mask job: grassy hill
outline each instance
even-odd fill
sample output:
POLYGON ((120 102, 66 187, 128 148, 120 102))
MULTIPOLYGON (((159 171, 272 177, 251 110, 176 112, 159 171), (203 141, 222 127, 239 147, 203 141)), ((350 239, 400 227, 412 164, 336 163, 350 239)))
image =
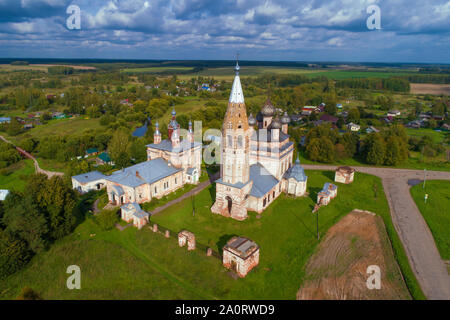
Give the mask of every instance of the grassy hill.
MULTIPOLYGON (((208 187, 193 199, 185 200, 152 217, 152 222, 171 230, 172 236, 183 229, 194 232, 199 246, 197 250, 188 253, 185 248, 179 248, 174 237, 167 239, 160 233, 154 233, 147 227, 139 231, 131 227, 124 230, 100 231, 93 217, 89 217, 69 236, 52 246, 50 250, 36 256, 26 268, 0 283, 0 298, 7 299, 16 297, 24 286, 30 286, 46 299, 254 299, 294 299, 303 279, 305 265, 310 256, 315 252, 318 242, 316 238, 316 217, 311 212, 318 192, 324 183, 333 179, 333 172, 307 171, 309 197, 292 198, 282 194, 260 217, 252 212, 246 221, 240 222, 212 214, 210 209, 215 197, 215 186, 208 187), (210 247, 219 252, 223 246, 233 235, 247 236, 260 245, 261 260, 259 266, 243 279, 234 279, 223 266, 220 259, 206 256, 205 247, 210 247), (73 264, 80 266, 82 274, 82 290, 68 290, 65 285, 67 277, 66 268, 73 264), (193 215, 193 204, 196 209, 193 215)), ((416 298, 424 298, 407 261, 405 253, 391 222, 388 205, 384 195, 380 179, 373 176, 357 173, 353 185, 339 185, 338 196, 331 204, 319 211, 319 230, 322 235, 346 214, 356 208, 375 212, 383 218, 395 255, 411 294, 416 298)))

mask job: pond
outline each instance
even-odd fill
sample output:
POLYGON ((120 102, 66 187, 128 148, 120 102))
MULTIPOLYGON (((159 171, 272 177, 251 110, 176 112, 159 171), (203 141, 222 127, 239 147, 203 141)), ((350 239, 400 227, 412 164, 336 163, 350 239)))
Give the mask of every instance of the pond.
POLYGON ((133 132, 132 136, 137 137, 141 137, 145 136, 146 133, 148 129, 148 124, 151 123, 150 119, 149 117, 145 124, 141 127, 139 127, 133 132))

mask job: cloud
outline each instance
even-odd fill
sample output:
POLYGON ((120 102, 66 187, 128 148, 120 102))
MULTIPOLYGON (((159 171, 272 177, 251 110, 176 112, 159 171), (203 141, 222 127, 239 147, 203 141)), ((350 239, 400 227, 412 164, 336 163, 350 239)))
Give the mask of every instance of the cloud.
POLYGON ((125 58, 220 59, 232 57, 237 50, 249 59, 290 60, 337 60, 341 59, 376 60, 449 61, 450 2, 443 0, 422 1, 418 0, 377 1, 371 0, 262 0, 223 0, 219 1, 203 0, 0 0, 0 56, 14 56, 26 54, 34 54, 45 57, 51 55, 62 57, 68 54, 67 46, 74 48, 73 55, 83 56, 125 58), (66 9, 71 3, 80 6, 82 14, 82 30, 70 31, 64 26, 67 18, 66 9), (381 30, 371 31, 366 28, 367 9, 370 4, 377 4, 381 10, 381 30))

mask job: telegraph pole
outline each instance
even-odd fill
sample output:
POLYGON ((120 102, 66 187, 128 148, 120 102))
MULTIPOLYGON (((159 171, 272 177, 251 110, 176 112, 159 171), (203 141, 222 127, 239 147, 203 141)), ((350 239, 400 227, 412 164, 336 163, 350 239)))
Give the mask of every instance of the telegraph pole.
POLYGON ((424 169, 424 176, 423 189, 425 188, 426 178, 426 169, 424 169))
POLYGON ((317 211, 316 214, 316 218, 317 234, 317 240, 321 239, 320 238, 319 231, 319 211, 317 211))

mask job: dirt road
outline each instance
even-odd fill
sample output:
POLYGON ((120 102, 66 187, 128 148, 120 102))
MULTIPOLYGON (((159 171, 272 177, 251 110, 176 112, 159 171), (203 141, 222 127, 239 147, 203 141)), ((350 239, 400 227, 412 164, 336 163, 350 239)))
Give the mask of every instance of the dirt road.
MULTIPOLYGON (((431 233, 427 225, 410 194, 409 189, 408 180, 417 179, 423 180, 424 175, 424 171, 418 170, 365 167, 354 167, 356 171, 371 174, 380 177, 389 203, 393 223, 406 251, 410 264, 424 292, 428 299, 441 299, 450 300, 450 277, 447 271, 445 263, 440 256, 431 233)), ((426 176, 426 180, 450 180, 450 172, 432 171, 427 171, 426 176)), ((303 165, 304 169, 319 170, 335 170, 337 166, 317 165, 303 165)))
POLYGON ((7 143, 8 143, 14 146, 19 152, 20 153, 27 158, 33 160, 35 168, 36 173, 41 173, 47 175, 49 179, 50 178, 54 176, 63 176, 64 174, 65 173, 58 172, 48 171, 41 168, 40 167, 38 162, 35 157, 31 155, 31 154, 24 150, 19 147, 15 146, 12 142, 0 135, 0 139, 7 143))

